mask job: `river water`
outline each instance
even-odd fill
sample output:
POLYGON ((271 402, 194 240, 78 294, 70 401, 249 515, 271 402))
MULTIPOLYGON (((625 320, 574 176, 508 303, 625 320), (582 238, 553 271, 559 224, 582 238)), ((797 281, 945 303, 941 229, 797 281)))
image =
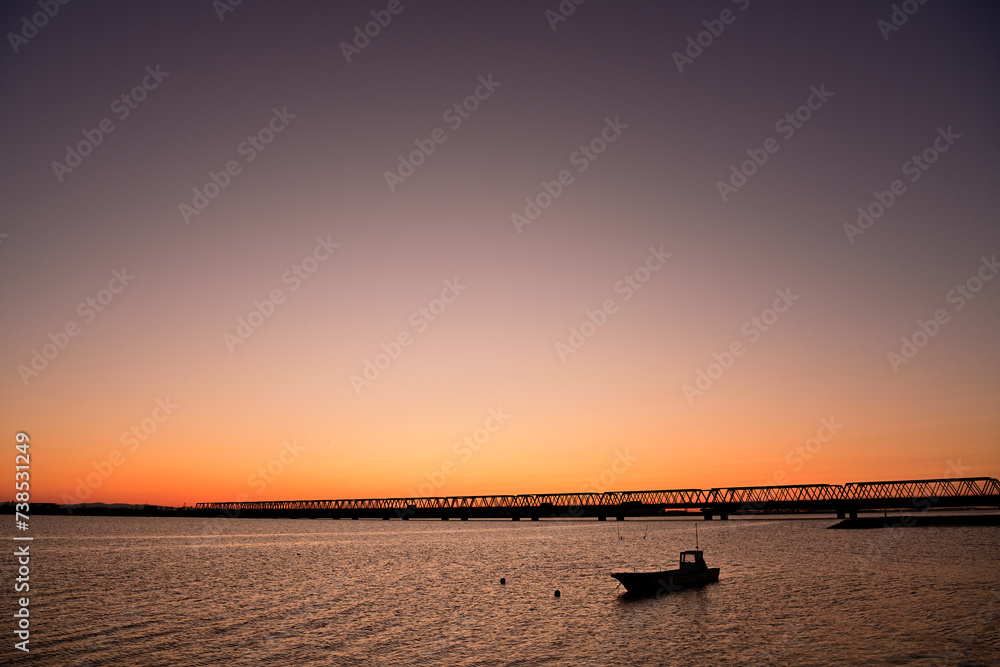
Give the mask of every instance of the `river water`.
MULTIPOLYGON (((835 520, 490 521, 363 521, 34 516, 31 525, 31 653, 16 652, 9 619, 2 662, 29 665, 568 665, 1000 665, 1000 527, 942 527, 826 531, 835 520), (627 599, 609 571, 675 568, 679 550, 694 547, 695 523, 708 566, 722 568, 719 582, 659 598, 627 599)), ((15 595, 8 593, 4 603, 10 619, 15 595)), ((8 555, 3 572, 13 582, 8 555)))

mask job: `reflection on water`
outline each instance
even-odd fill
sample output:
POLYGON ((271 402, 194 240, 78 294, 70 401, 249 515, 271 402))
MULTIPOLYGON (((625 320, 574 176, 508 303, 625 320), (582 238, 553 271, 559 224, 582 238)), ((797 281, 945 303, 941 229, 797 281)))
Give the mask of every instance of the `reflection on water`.
POLYGON ((564 522, 426 522, 160 519, 38 516, 32 521, 37 537, 32 547, 32 652, 18 660, 25 665, 541 665, 784 664, 809 665, 902 664, 1000 664, 1000 527, 969 527, 828 531, 831 520, 701 522, 698 535, 709 566, 722 568, 719 582, 657 598, 626 599, 609 571, 674 569, 679 551, 694 546, 692 521, 564 522))

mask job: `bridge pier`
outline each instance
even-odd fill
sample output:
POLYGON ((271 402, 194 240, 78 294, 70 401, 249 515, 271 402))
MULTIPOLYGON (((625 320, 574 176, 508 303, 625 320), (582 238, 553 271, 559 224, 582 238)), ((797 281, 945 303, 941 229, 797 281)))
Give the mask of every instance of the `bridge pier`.
POLYGON ((842 510, 838 510, 837 513, 837 519, 842 520, 846 518, 846 513, 842 510))
POLYGON ((462 521, 468 521, 469 519, 469 517, 467 516, 463 516, 459 519, 462 521))
POLYGON ((705 521, 711 521, 713 516, 712 512, 708 511, 703 511, 703 517, 705 521))
POLYGON ((624 521, 625 519, 625 517, 620 515, 618 516, 616 516, 616 521, 624 521))
POLYGON ((857 519, 857 511, 853 509, 849 511, 849 515, 850 519, 857 519))
POLYGON ((599 515, 597 518, 598 521, 606 521, 607 516, 599 515))
POLYGON ((520 516, 518 515, 513 515, 511 518, 512 521, 520 521, 520 516))
POLYGON ((539 521, 539 516, 533 516, 535 515, 531 516, 531 521, 539 521))
POLYGON ((449 517, 447 516, 442 516, 441 519, 443 521, 448 521, 449 519, 449 517))
POLYGON ((728 520, 729 518, 729 514, 724 512, 720 514, 720 520, 728 520))

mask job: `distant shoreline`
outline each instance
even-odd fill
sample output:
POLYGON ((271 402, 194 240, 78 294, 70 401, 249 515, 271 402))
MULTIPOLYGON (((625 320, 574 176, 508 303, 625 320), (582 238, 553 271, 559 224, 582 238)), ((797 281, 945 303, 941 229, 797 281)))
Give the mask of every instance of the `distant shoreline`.
MULTIPOLYGON (((158 505, 89 503, 73 505, 63 505, 55 503, 32 503, 30 511, 32 515, 77 516, 163 517, 184 517, 188 518, 219 517, 255 519, 304 519, 337 520, 338 517, 306 514, 291 515, 287 510, 258 510, 228 511, 209 508, 162 506, 158 505)), ((854 519, 846 519, 828 527, 840 529, 863 529, 889 527, 933 526, 985 526, 1000 525, 1000 514, 993 509, 964 509, 942 508, 913 515, 873 513, 854 519), (952 512, 967 512, 959 516, 952 512)), ((818 512, 765 513, 729 516, 731 521, 803 520, 836 520, 834 513, 818 512)), ((629 516, 627 521, 659 521, 664 520, 703 521, 702 514, 693 512, 669 512, 660 516, 629 516)), ((542 520, 572 520, 597 521, 592 517, 551 517, 541 516, 542 520)), ((14 503, 4 501, 0 506, 0 514, 14 514, 14 503)), ((474 520, 507 521, 511 519, 495 517, 481 517, 474 520)), ((418 521, 438 521, 438 518, 412 517, 418 521)), ((366 517, 362 520, 379 520, 380 517, 366 517)), ((342 520, 352 520, 347 517, 338 518, 342 520)))
POLYGON ((918 527, 941 526, 1000 526, 1000 514, 974 515, 950 515, 938 516, 923 514, 888 517, 862 517, 843 520, 828 528, 833 529, 870 529, 888 527, 918 527))
MULTIPOLYGON (((188 507, 177 507, 153 505, 114 504, 94 503, 71 505, 64 505, 53 503, 31 503, 29 512, 33 515, 101 516, 172 516, 193 517, 214 516, 220 513, 215 510, 188 507)), ((14 503, 5 502, 0 505, 0 514, 14 514, 14 503)))

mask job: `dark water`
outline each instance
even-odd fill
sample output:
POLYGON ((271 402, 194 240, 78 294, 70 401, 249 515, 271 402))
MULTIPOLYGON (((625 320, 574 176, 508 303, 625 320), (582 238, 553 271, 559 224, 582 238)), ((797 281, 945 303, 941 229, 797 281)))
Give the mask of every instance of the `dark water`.
MULTIPOLYGON (((157 519, 41 516, 32 519, 31 654, 14 652, 11 620, 5 624, 4 662, 31 665, 341 665, 1000 665, 1000 527, 969 527, 828 531, 831 520, 698 522, 700 542, 710 566, 722 568, 720 582, 657 599, 622 599, 610 570, 675 568, 678 550, 693 547, 694 521, 562 522, 427 522, 157 519)), ((13 594, 6 595, 5 609, 13 610, 13 594)), ((7 557, 3 574, 13 581, 7 557)))

